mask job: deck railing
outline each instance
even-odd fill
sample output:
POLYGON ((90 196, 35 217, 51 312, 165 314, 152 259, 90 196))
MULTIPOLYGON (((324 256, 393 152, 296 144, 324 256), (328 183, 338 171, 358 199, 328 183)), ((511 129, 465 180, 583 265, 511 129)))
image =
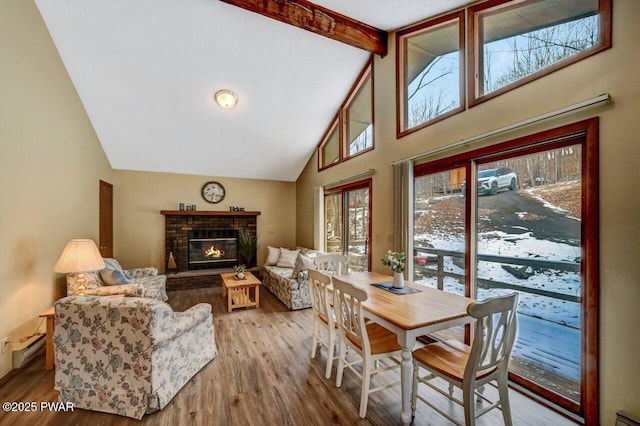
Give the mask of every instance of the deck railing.
MULTIPOLYGON (((416 247, 413 255, 426 254, 426 265, 422 266, 414 260, 414 275, 418 272, 424 276, 437 277, 437 289, 444 290, 444 277, 452 277, 464 283, 465 275, 444 270, 444 257, 450 257, 464 260, 465 253, 457 251, 433 249, 432 248, 416 247), (427 265, 436 265, 436 268, 425 266, 427 265)), ((545 269, 574 272, 580 273, 581 264, 574 262, 541 260, 495 255, 488 255, 478 254, 478 261, 492 262, 501 264, 523 266, 527 266, 538 269, 545 269)), ((580 296, 534 288, 492 280, 479 278, 477 281, 480 288, 503 288, 578 303, 582 302, 580 296)))

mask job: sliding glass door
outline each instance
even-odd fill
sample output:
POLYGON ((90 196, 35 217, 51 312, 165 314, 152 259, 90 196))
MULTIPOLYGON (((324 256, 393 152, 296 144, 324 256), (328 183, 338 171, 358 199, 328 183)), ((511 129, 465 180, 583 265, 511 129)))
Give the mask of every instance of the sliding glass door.
MULTIPOLYGON (((466 285, 465 258, 466 249, 465 218, 465 199, 460 195, 465 176, 465 168, 458 167, 444 170, 437 169, 416 174, 414 181, 414 263, 412 280, 417 283, 460 295, 467 296, 469 290, 466 285)), ((454 338, 462 341, 464 337, 464 327, 455 327, 438 332, 434 335, 443 340, 454 338)))
POLYGON ((371 192, 371 178, 363 181, 325 190, 325 243, 326 251, 340 253, 349 257, 350 271, 370 271, 371 192))
POLYGON ((518 318, 519 331, 512 355, 510 366, 512 372, 532 383, 553 391, 576 403, 580 401, 581 361, 580 357, 581 325, 581 225, 583 221, 581 209, 582 176, 581 163, 581 146, 577 144, 554 149, 546 149, 532 154, 506 158, 502 160, 478 163, 476 202, 477 210, 475 233, 477 238, 476 291, 475 297, 479 300, 514 292, 519 293, 518 318))

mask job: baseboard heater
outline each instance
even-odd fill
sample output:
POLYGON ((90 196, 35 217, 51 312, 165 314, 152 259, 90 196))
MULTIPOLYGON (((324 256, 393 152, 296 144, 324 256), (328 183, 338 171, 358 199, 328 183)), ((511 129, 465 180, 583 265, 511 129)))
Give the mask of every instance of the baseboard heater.
POLYGON ((13 368, 16 369, 20 368, 33 359, 45 345, 45 334, 41 334, 32 337, 26 341, 19 344, 17 348, 13 349, 12 355, 13 361, 13 368))

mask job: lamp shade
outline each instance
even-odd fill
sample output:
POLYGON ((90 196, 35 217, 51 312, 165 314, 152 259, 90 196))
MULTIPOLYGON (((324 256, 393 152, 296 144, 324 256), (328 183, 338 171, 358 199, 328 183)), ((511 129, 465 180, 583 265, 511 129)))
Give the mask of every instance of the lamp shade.
POLYGON ((90 271, 94 271, 104 269, 106 265, 94 241, 90 239, 72 239, 66 246, 58 261, 54 266, 54 272, 63 273, 69 273, 90 271))

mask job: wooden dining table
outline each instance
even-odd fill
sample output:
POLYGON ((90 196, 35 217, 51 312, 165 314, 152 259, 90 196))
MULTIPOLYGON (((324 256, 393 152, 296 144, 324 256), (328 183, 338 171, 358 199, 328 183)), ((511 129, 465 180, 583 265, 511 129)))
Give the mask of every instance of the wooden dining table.
POLYGON ((473 318, 468 315, 467 308, 473 299, 405 281, 405 286, 416 288, 419 292, 408 294, 395 294, 371 285, 375 283, 391 282, 394 277, 374 272, 363 272, 337 276, 342 280, 348 282, 364 289, 369 297, 363 304, 366 317, 384 326, 395 333, 402 348, 401 373, 401 390, 402 406, 401 419, 404 424, 408 424, 412 421, 411 396, 413 367, 412 362, 412 351, 419 336, 448 328, 473 322, 473 318))

